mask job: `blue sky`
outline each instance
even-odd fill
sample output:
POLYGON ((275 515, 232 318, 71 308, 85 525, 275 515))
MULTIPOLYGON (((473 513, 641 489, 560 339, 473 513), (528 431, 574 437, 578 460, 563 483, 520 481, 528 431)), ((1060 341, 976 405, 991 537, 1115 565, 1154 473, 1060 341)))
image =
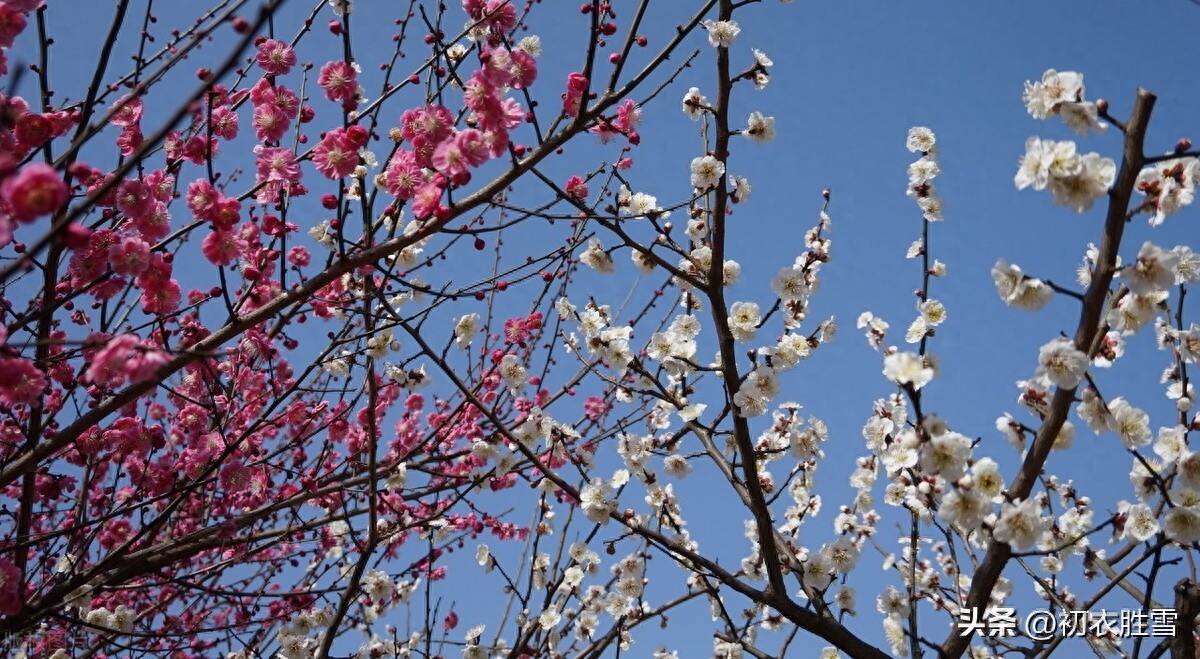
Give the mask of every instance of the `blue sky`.
MULTIPOLYGON (((856 457, 866 453, 859 431, 874 400, 892 392, 880 373, 882 361, 853 326, 858 313, 869 310, 892 323, 889 343, 900 344, 914 310, 920 268, 903 253, 920 234, 920 213, 904 193, 910 154, 903 147, 910 126, 929 125, 938 135, 946 222, 932 226, 931 253, 948 265, 948 277, 935 281, 930 294, 946 303, 949 317, 930 345, 942 358, 943 375, 925 390, 926 409, 944 416, 955 430, 983 440, 975 455, 996 455, 1011 476, 1016 456, 992 426, 1003 411, 1032 422, 1017 406, 1015 381, 1032 375, 1038 347, 1061 332, 1073 333, 1076 303, 1060 296, 1038 315, 1006 308, 997 297, 988 271, 997 258, 1006 258, 1037 276, 1070 286, 1087 242, 1099 241, 1102 209, 1080 215, 1052 204, 1049 194, 1015 190, 1012 179, 1027 136, 1074 139, 1061 121, 1033 121, 1021 105, 1022 84, 1050 68, 1083 72, 1089 99, 1107 98, 1114 116, 1125 116, 1139 85, 1159 95, 1147 151, 1164 152, 1194 128, 1200 90, 1195 84, 1193 39, 1200 22, 1200 8, 1186 0, 1158 0, 1133 15, 1132 3, 1114 0, 1007 4, 798 1, 789 5, 768 1, 738 12, 742 31, 731 51, 736 65, 749 63, 751 47, 765 51, 775 62, 769 87, 760 93, 739 85, 734 101, 734 117, 758 110, 777 118, 778 138, 765 146, 737 140, 728 168, 753 183, 752 200, 736 209, 730 255, 743 263, 742 282, 727 295, 730 300, 753 299, 767 307, 770 277, 803 250, 803 233, 814 223, 824 187, 833 191, 833 261, 826 266, 809 323, 834 315, 843 331, 789 377, 782 400, 795 400, 828 424, 832 434, 818 478, 827 509, 806 544, 830 542, 833 511, 850 497, 844 484, 856 457)), ((645 108, 642 144, 631 153, 637 163, 628 175, 634 189, 654 194, 664 206, 688 195, 688 162, 702 153, 696 125, 679 112, 678 100, 690 85, 711 93, 712 51, 700 33, 687 44, 701 55, 664 93, 645 108)), ((531 30, 542 38, 541 75, 532 92, 553 108, 566 74, 581 62, 582 20, 574 3, 536 5, 531 30)), ((725 489, 712 488, 700 471, 677 488, 703 547, 735 563, 745 551, 740 512, 725 489)), ((1116 480, 1117 487, 1093 494, 1099 513, 1132 496, 1126 480, 1130 459, 1112 435, 1095 438, 1081 426, 1073 452, 1051 457, 1050 470, 1095 485, 1116 480)), ((96 2, 50 2, 60 96, 78 96, 69 63, 94 53, 98 24, 109 19, 96 2)), ((1127 358, 1100 382, 1153 413, 1151 427, 1171 424, 1157 377, 1167 363, 1145 332, 1132 339, 1127 358)), ((351 23, 363 39, 355 44, 368 81, 387 56, 395 3, 358 0, 351 23)), ((1192 210, 1151 231, 1142 216, 1132 221, 1122 252, 1128 260, 1145 239, 1164 246, 1196 244, 1192 210)), ((867 555, 851 583, 858 588, 860 615, 851 627, 877 638, 879 626, 874 607, 876 559, 867 555)), ((678 618, 670 630, 636 645, 632 653, 646 657, 658 642, 695 657, 712 649, 709 635, 688 633, 678 618)), ((574 145, 547 167, 559 181, 614 157, 615 149, 574 145)), ((651 2, 646 31, 652 50, 683 20, 679 2, 651 2)), ((321 27, 333 16, 323 7, 315 34, 300 46, 301 61, 323 62, 339 44, 321 27)), ((224 54, 219 40, 194 56, 168 90, 192 89, 194 67, 211 66, 224 54)), ((585 282, 601 302, 620 305, 630 278, 585 282)), ((208 3, 191 2, 162 7, 161 27, 185 24, 208 3)), ((1119 159, 1120 133, 1079 139, 1080 149, 1119 159)), ((275 24, 286 37, 312 5, 291 0, 275 24)), ((447 600, 475 599, 471 576, 439 587, 447 600)), ((173 95, 157 93, 147 99, 147 115, 164 112, 173 95)), ((525 194, 519 186, 512 198, 533 204, 545 191, 525 194)), ((24 35, 10 56, 31 52, 31 35, 24 35)), ((464 628, 487 619, 460 610, 464 628)), ((622 22, 635 4, 617 2, 622 22)), ((892 542, 893 529, 881 527, 880 542, 892 542)), ((408 51, 418 58, 420 31, 408 51)), ((615 258, 628 271, 627 252, 615 258)))

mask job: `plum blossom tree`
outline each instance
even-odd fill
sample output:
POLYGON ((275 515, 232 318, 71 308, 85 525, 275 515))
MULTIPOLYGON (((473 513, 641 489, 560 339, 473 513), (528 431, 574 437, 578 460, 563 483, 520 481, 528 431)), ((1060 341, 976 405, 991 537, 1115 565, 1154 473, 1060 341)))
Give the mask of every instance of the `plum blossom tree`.
POLYGON ((1200 587, 1180 569, 1200 547, 1200 471, 1189 369, 1200 357, 1200 327, 1186 320, 1184 295, 1200 278, 1200 259, 1188 245, 1126 244, 1124 232, 1171 222, 1193 202, 1200 154, 1185 140, 1163 157, 1146 153, 1154 95, 1140 89, 1127 119, 1086 96, 1082 73, 1049 70, 1023 92, 1032 119, 1060 119, 1083 138, 1107 130, 1122 134, 1120 161, 1067 141, 1030 137, 1013 180, 1073 212, 1105 215, 1073 287, 1054 283, 1001 259, 990 270, 1002 301, 1032 312, 1061 297, 1077 307, 1075 329, 1050 327, 1020 386, 1021 417, 1004 412, 995 428, 1016 450, 999 452, 938 407, 937 333, 953 312, 933 295, 946 270, 930 240, 943 220, 937 138, 929 127, 909 130, 908 194, 915 203, 916 315, 898 340, 886 319, 866 311, 856 321, 880 359, 879 399, 863 402, 862 446, 830 528, 816 481, 830 430, 789 398, 790 381, 838 331, 811 306, 833 250, 832 192, 824 191, 799 253, 768 281, 745 281, 732 245, 753 187, 737 166, 770 153, 777 122, 760 97, 775 64, 736 20, 743 12, 791 10, 728 0, 681 3, 586 2, 576 8, 509 0, 413 1, 385 11, 370 3, 222 0, 185 26, 157 36, 154 4, 118 0, 94 69, 81 78, 55 64, 50 27, 70 3, 0 0, 0 69, 8 78, 0 126, 0 635, 24 656, 319 657, 591 657, 623 654, 641 637, 660 643, 656 659, 697 651, 698 635, 715 657, 1046 656, 1055 652, 1194 657, 1200 587), (1132 492, 1095 502, 1072 485, 1071 463, 1050 458, 1073 443, 1072 414, 1096 434, 1115 434, 1130 455, 1132 492), (1133 340, 1161 348, 1171 414, 1154 420, 1121 390, 1122 355, 1133 340), (697 123, 697 141, 680 149, 675 184, 637 167, 644 113, 697 123), (1049 638, 1023 626, 998 635, 974 623, 1020 601, 1017 582, 1060 622, 1049 638), (541 52, 547 24, 577 31, 576 52, 541 52), (365 41, 382 26, 393 43, 375 71, 365 41), (1075 615, 1120 606, 1135 629, 1075 615), (712 549, 698 539, 711 528, 742 538, 712 549), (653 30, 648 11, 675 12, 675 30, 653 30), (707 500, 683 496, 701 478, 707 500), (704 514, 721 500, 732 518, 704 514))

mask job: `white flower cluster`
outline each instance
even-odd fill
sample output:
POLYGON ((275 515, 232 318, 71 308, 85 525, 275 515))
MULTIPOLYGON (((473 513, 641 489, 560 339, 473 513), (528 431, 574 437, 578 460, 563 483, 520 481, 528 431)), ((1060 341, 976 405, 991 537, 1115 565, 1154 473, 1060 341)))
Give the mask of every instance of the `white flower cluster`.
POLYGON ((766 53, 758 49, 752 49, 755 64, 751 71, 753 78, 756 90, 761 90, 765 88, 769 82, 769 73, 768 69, 773 66, 774 62, 766 53))
POLYGON ((411 390, 416 390, 427 386, 432 380, 423 364, 416 368, 406 369, 388 362, 385 366, 385 372, 387 376, 403 388, 411 390))
POLYGON ((618 503, 614 498, 610 498, 614 490, 604 478, 594 477, 589 483, 580 489, 580 505, 589 521, 603 525, 607 524, 611 515, 616 512, 618 503))
POLYGON ((1200 162, 1195 158, 1188 157, 1165 160, 1144 168, 1137 177, 1136 190, 1147 197, 1147 202, 1153 211, 1150 221, 1150 226, 1158 226, 1170 215, 1191 204, 1194 200, 1196 184, 1200 182, 1200 162))
POLYGON ((933 329, 942 323, 946 318, 947 313, 943 304, 935 299, 928 299, 917 303, 918 316, 910 325, 906 332, 905 340, 909 343, 919 343, 923 338, 932 333, 933 329))
POLYGON ((830 259, 831 240, 822 236, 821 232, 829 228, 832 219, 822 211, 818 226, 806 232, 806 246, 809 250, 796 258, 792 266, 780 269, 772 280, 771 289, 779 298, 787 312, 784 316, 784 326, 790 329, 798 328, 806 317, 809 299, 817 290, 819 283, 819 275, 822 264, 830 259))
MULTIPOLYGON (((627 186, 623 185, 618 190, 616 201, 621 213, 631 218, 644 217, 655 219, 665 219, 670 216, 670 212, 658 206, 656 197, 643 192, 634 193, 627 186)), ((724 172, 724 165, 714 158, 711 162, 705 162, 701 167, 707 171, 706 176, 714 176, 718 179, 724 172), (719 172, 712 174, 719 167, 719 172)), ((697 180, 695 172, 698 164, 693 160, 693 181, 697 180)))
MULTIPOLYGON (((693 249, 678 261, 677 266, 679 270, 702 282, 706 282, 712 265, 712 248, 706 245, 702 245, 693 249)), ((691 283, 680 277, 675 277, 671 280, 683 291, 683 302, 686 308, 695 309, 699 302, 699 296, 692 294, 694 288, 691 283)), ((722 265, 722 282, 724 286, 732 286, 740 276, 742 266, 735 260, 725 260, 722 265)))
MULTIPOLYGON (((620 373, 624 372, 635 356, 628 341, 632 335, 632 328, 628 326, 610 327, 611 318, 608 306, 589 305, 585 310, 577 313, 573 304, 566 298, 560 298, 556 303, 556 308, 563 319, 575 317, 578 321, 578 330, 585 336, 585 344, 589 352, 620 373)), ((568 346, 577 346, 578 342, 573 333, 568 338, 568 346)))
POLYGON ((891 325, 882 318, 876 317, 871 311, 866 311, 860 314, 856 322, 857 329, 865 329, 865 335, 869 345, 876 350, 880 348, 886 338, 886 334, 891 325))
POLYGON ((993 267, 991 273, 999 295, 1002 301, 1009 306, 1030 311, 1036 311, 1042 308, 1052 298, 1054 293, 1053 289, 1042 280, 1025 275, 1021 268, 1008 262, 1004 259, 999 259, 993 267))
POLYGON ((1073 71, 1061 72, 1049 68, 1043 75, 1041 81, 1036 82, 1026 81, 1023 98, 1027 110, 1032 117, 1040 120, 1059 115, 1066 125, 1079 135, 1086 135, 1092 132, 1103 132, 1107 126, 1099 120, 1097 104, 1084 100, 1085 89, 1082 74, 1073 71))
MULTIPOLYGON (((1090 209, 1096 200, 1106 195, 1115 178, 1116 166, 1114 161, 1094 153, 1079 155, 1074 142, 1046 140, 1031 136, 1026 143, 1026 152, 1020 162, 1014 182, 1018 189, 1030 187, 1036 190, 1050 189, 1056 203, 1083 212, 1090 209)), ((1084 100, 1083 76, 1076 72, 1060 72, 1050 69, 1045 72, 1040 82, 1025 82, 1024 100, 1030 115, 1039 120, 1059 115, 1068 126, 1081 135, 1102 131, 1106 126, 1098 120, 1097 104, 1084 100)))
POLYGON ((907 195, 915 200, 921 209, 925 220, 929 222, 939 222, 943 220, 943 200, 937 195, 933 180, 942 172, 936 158, 936 136, 929 128, 917 126, 910 129, 906 141, 906 147, 909 151, 920 153, 920 157, 909 165, 907 195))
POLYGON ((1097 199, 1104 197, 1115 180, 1116 164, 1112 159, 1101 157, 1098 153, 1078 154, 1074 141, 1044 140, 1035 136, 1027 139, 1025 155, 1021 158, 1014 182, 1019 191, 1031 186, 1035 190, 1050 189, 1056 203, 1081 213, 1091 209, 1097 199))
POLYGON ((646 350, 646 356, 650 359, 661 363, 667 372, 669 381, 673 384, 694 371, 695 365, 692 360, 696 352, 697 344, 695 339, 702 327, 696 316, 689 314, 680 314, 674 318, 672 322, 664 331, 656 332, 650 337, 646 350))
POLYGON ((88 625, 115 630, 124 633, 131 633, 138 614, 124 605, 119 605, 111 610, 102 607, 88 610, 85 612, 81 611, 81 617, 88 625))
POLYGON ((333 621, 333 611, 328 608, 311 608, 296 615, 280 630, 277 641, 280 647, 278 656, 287 659, 308 659, 315 656, 315 651, 320 645, 322 636, 333 621))

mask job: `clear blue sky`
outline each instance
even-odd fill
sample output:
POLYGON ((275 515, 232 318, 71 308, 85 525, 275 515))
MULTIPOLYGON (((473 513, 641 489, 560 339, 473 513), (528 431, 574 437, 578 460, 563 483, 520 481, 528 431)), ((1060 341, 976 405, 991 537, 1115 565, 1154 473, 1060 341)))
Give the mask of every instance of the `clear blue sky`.
MULTIPOLYGON (((734 116, 757 110, 777 118, 778 138, 765 146, 737 140, 728 170, 749 177, 754 189, 750 202, 737 208, 730 256, 743 264, 742 283, 727 295, 730 300, 753 299, 769 307, 769 278, 803 250, 803 234, 814 222, 824 188, 832 188, 833 254, 812 307, 812 322, 835 315, 842 329, 838 338, 790 375, 782 400, 795 400, 830 426, 827 458, 818 475, 827 508, 804 542, 815 549, 828 540, 837 504, 849 503, 845 481, 856 457, 866 453, 860 433, 872 401, 890 394, 880 355, 868 348, 853 321, 867 309, 892 323, 889 343, 898 344, 915 313, 912 291, 921 282, 918 264, 903 257, 908 244, 920 235, 920 212, 904 194, 909 153, 903 147, 908 127, 925 124, 937 133, 946 221, 932 227, 931 253, 948 265, 948 277, 935 281, 931 294, 945 303, 950 316, 930 345, 942 358, 943 374, 926 389, 926 410, 942 415, 956 431, 984 440, 976 455, 995 455, 1012 475, 1016 456, 992 426, 1004 411, 1034 421, 1017 407, 1015 381, 1031 376, 1039 346, 1061 332, 1074 333, 1075 303, 1061 296, 1038 315, 1005 308, 996 295, 989 272, 997 258, 1007 258, 1032 274, 1070 286, 1087 242, 1098 241, 1102 210, 1081 215, 1053 205, 1048 194, 1016 190, 1012 181, 1027 136, 1074 139, 1060 121, 1038 122, 1027 116, 1021 101, 1022 84, 1050 68, 1083 72, 1089 99, 1108 98, 1113 115, 1124 117, 1139 85, 1159 95, 1147 150, 1164 152, 1197 127, 1194 38, 1200 25, 1200 7, 1186 0, 1017 3, 909 3, 799 0, 787 6, 770 0, 738 12, 742 31, 732 51, 736 64, 750 62, 750 48, 762 49, 775 61, 769 88, 756 93, 738 86, 734 116)), ((644 111, 643 139, 629 176, 636 189, 673 203, 688 194, 688 162, 701 153, 696 126, 680 113, 678 100, 690 85, 711 93, 712 51, 700 33, 688 45, 702 50, 695 64, 644 111)), ((582 60, 583 20, 571 2, 535 5, 531 32, 541 36, 545 50, 534 94, 553 108, 567 73, 582 60)), ((699 472, 676 488, 702 547, 735 564, 745 551, 740 512, 726 489, 713 487, 699 472)), ((1129 458, 1112 435, 1095 438, 1079 423, 1075 451, 1051 457, 1050 470, 1085 483, 1117 482, 1117 487, 1095 492, 1098 514, 1133 496, 1127 485, 1129 458)), ((79 96, 80 79, 67 69, 75 57, 89 61, 108 16, 101 2, 50 1, 58 96, 79 96)), ((1136 336, 1125 360, 1101 382, 1146 410, 1167 412, 1158 378, 1166 359, 1151 348, 1151 333, 1136 336)), ((376 64, 387 57, 395 2, 357 0, 352 20, 363 39, 356 44, 371 97, 376 64)), ((1147 239, 1160 245, 1195 244, 1195 211, 1186 211, 1152 232, 1140 216, 1126 233, 1126 259, 1147 239)), ((696 635, 677 616, 670 630, 637 643, 632 655, 647 656, 660 641, 690 658, 711 651, 706 617, 696 635)), ((879 622, 874 606, 878 560, 868 553, 850 583, 858 589, 859 617, 851 627, 878 639, 879 622)), ((653 48, 682 20, 681 2, 652 2, 645 31, 653 48)), ((334 16, 323 7, 314 34, 300 49, 301 60, 321 64, 338 45, 321 27, 334 16)), ((548 167, 557 174, 581 173, 614 153, 579 147, 548 167)), ((476 576, 470 561, 438 594, 458 602, 479 597, 476 576)), ((208 3, 162 3, 159 29, 185 24, 208 3)), ((175 90, 191 89, 193 68, 212 66, 224 54, 218 41, 191 59, 175 90)), ((1080 149, 1119 159, 1120 133, 1080 139, 1080 149)), ((290 1, 275 25, 288 38, 313 4, 290 1)), ((618 306, 625 297, 620 283, 596 283, 599 300, 618 306)), ((166 112, 170 94, 147 98, 147 114, 166 112)), ((492 619, 463 606, 461 629, 492 619)), ((9 56, 32 56, 32 34, 25 34, 9 56)), ((880 541, 887 545, 896 535, 890 527, 880 527, 880 541)), ((616 2, 622 22, 636 3, 616 2)), ((1152 428, 1173 423, 1162 414, 1152 417, 1152 428)), ((663 569, 664 581, 681 584, 683 578, 663 569)), ((460 10, 452 2, 450 26, 458 26, 460 10)), ((418 56, 420 31, 407 51, 418 56)), ((621 252, 617 266, 628 269, 628 253, 621 252)))

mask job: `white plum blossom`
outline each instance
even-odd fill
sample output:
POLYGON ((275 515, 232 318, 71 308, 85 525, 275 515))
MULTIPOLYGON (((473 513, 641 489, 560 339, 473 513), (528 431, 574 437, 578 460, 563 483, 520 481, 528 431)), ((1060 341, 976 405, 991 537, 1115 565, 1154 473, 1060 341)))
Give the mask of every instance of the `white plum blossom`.
POLYGON ((673 477, 682 479, 688 475, 693 469, 692 464, 683 456, 678 454, 674 454, 664 458, 664 471, 673 477))
POLYGON ((589 521, 603 525, 608 523, 610 514, 616 511, 617 502, 608 498, 612 490, 607 481, 602 478, 593 478, 589 483, 580 489, 580 505, 584 511, 589 521))
POLYGON ((623 194, 619 195, 618 202, 622 211, 632 218, 652 215, 657 218, 664 218, 670 215, 657 205, 657 198, 644 192, 630 193, 623 186, 621 190, 623 194))
POLYGON ((942 197, 927 195, 918 198, 917 202, 923 213, 923 218, 929 222, 940 222, 944 220, 943 214, 944 204, 942 197))
POLYGON ((1100 347, 1093 359, 1093 365, 1103 368, 1110 368, 1116 360, 1123 356, 1125 349, 1125 340, 1117 331, 1108 331, 1101 340, 1100 347))
POLYGON ((723 285, 727 287, 734 285, 739 281, 742 269, 741 264, 733 260, 727 260, 723 262, 722 277, 723 285))
POLYGON ((1170 337, 1176 344, 1180 360, 1186 363, 1196 363, 1200 362, 1200 325, 1192 323, 1187 330, 1177 330, 1170 328, 1168 333, 1170 337))
POLYGON ((539 626, 544 630, 549 630, 554 628, 561 620, 561 615, 555 608, 551 607, 543 611, 538 617, 539 626))
POLYGON ((999 502, 1004 486, 1004 481, 999 469, 999 465, 991 458, 986 457, 975 461, 971 468, 973 488, 987 496, 990 500, 999 502))
POLYGON ((1150 507, 1143 503, 1131 505, 1124 512, 1126 517, 1122 534, 1122 539, 1131 539, 1137 542, 1145 542, 1158 533, 1160 529, 1159 522, 1150 507))
POLYGON ((1176 279, 1175 270, 1179 258, 1177 254, 1163 249, 1147 241, 1142 246, 1135 261, 1122 269, 1119 275, 1131 292, 1136 295, 1144 295, 1166 290, 1174 284, 1176 279))
POLYGON ((919 303, 917 308, 927 326, 932 327, 936 327, 945 321, 947 313, 944 304, 935 299, 930 299, 919 303))
POLYGON ((708 41, 713 47, 722 48, 727 48, 732 45, 740 32, 740 28, 736 21, 719 21, 705 20, 702 24, 708 32, 708 41))
POLYGON ((815 552, 809 556, 803 567, 804 571, 803 582, 806 587, 819 591, 823 591, 829 586, 836 571, 836 567, 829 555, 823 552, 815 552))
POLYGON ((1176 506, 1169 510, 1164 517, 1163 531, 1167 538, 1178 543, 1189 544, 1200 540, 1200 512, 1190 507, 1176 506))
POLYGON ((761 320, 760 310, 757 303, 739 301, 732 304, 730 310, 728 320, 729 327, 735 340, 746 342, 754 339, 761 320))
POLYGON ((1178 258, 1175 267, 1175 285, 1200 283, 1200 254, 1195 253, 1189 246, 1183 245, 1178 245, 1171 250, 1178 258))
POLYGON ((883 373, 886 378, 899 385, 910 384, 917 391, 933 379, 935 372, 918 353, 910 352, 894 352, 885 356, 883 373))
POLYGON ((692 186, 700 190, 706 190, 716 186, 725 172, 725 164, 710 154, 692 159, 690 168, 692 186))
POLYGON ((1200 453, 1194 453, 1190 451, 1185 451, 1180 457, 1177 463, 1176 485, 1195 491, 1200 492, 1200 453))
POLYGON ((1083 75, 1077 72, 1069 71, 1059 72, 1053 69, 1048 69, 1044 73, 1040 82, 1026 82, 1023 97, 1028 112, 1034 119, 1045 119, 1055 115, 1058 111, 1060 102, 1077 102, 1083 97, 1084 89, 1083 75))
POLYGON ((1152 441, 1152 432, 1149 425, 1149 417, 1146 412, 1129 404, 1122 396, 1108 402, 1108 409, 1111 416, 1111 428, 1117 433, 1125 447, 1131 450, 1147 445, 1152 441))
POLYGON ((1101 133, 1107 129, 1107 125, 1100 120, 1097 106, 1094 102, 1083 101, 1072 103, 1062 103, 1059 108, 1059 115, 1067 126, 1077 134, 1085 136, 1092 132, 1101 133))
POLYGON ((1005 503, 993 531, 994 538, 998 541, 1007 543, 1015 550, 1020 551, 1028 548, 1035 543, 1045 528, 1047 523, 1040 516, 1040 506, 1035 499, 1027 499, 1016 503, 1005 503))
POLYGON ((1049 186, 1052 179, 1073 176, 1081 173, 1083 167, 1081 159, 1077 152, 1075 143, 1070 141, 1059 142, 1051 140, 1045 140, 1035 136, 1026 139, 1026 154, 1021 158, 1014 182, 1019 191, 1029 187, 1040 191, 1049 186))
POLYGON ((1163 223, 1167 217, 1194 202, 1196 185, 1200 182, 1200 163, 1197 159, 1188 157, 1166 160, 1147 167, 1139 172, 1135 189, 1147 197, 1152 204, 1153 212, 1149 222, 1151 226, 1157 226, 1163 223))
POLYGON ((1028 113, 1036 119, 1045 119, 1058 114, 1070 128, 1078 134, 1085 135, 1091 132, 1101 132, 1107 127, 1099 121, 1098 110, 1095 104, 1084 99, 1085 88, 1082 74, 1072 71, 1059 72, 1053 69, 1047 69, 1039 82, 1026 82, 1023 97, 1028 113))
POLYGON ((1053 290, 1041 280, 1026 276, 1018 265, 1008 263, 1005 259, 999 259, 993 267, 991 273, 999 295, 1002 301, 1009 306, 1031 311, 1036 311, 1044 306, 1053 296, 1053 290))
POLYGON ((683 112, 689 116, 693 121, 699 120, 703 112, 711 107, 707 98, 701 94, 699 88, 693 86, 685 94, 682 101, 682 106, 683 112))
POLYGON ((910 325, 906 331, 905 337, 905 341, 910 344, 919 342, 928 335, 929 328, 924 318, 917 317, 910 325))
POLYGON ((510 353, 505 355, 500 362, 498 369, 510 393, 515 396, 522 390, 528 381, 528 377, 527 372, 517 356, 510 353))
POLYGON ((642 274, 652 274, 658 265, 651 255, 637 249, 630 249, 630 255, 631 259, 636 269, 642 274))
POLYGON ((1086 354, 1078 349, 1070 338, 1063 337, 1056 337, 1041 348, 1039 352, 1038 367, 1035 373, 1035 377, 1045 377, 1050 383, 1062 388, 1069 389, 1077 387, 1086 372, 1089 362, 1086 354))
POLYGON ((1052 449, 1060 451, 1069 450, 1072 446, 1075 433, 1075 427, 1070 421, 1064 421, 1055 437, 1052 441, 1052 449))
POLYGON ((909 653, 908 636, 905 631, 905 627, 898 616, 886 616, 882 622, 885 637, 889 644, 892 654, 899 657, 907 657, 909 653))
POLYGON ((811 293, 811 288, 806 279, 805 274, 802 270, 791 267, 781 268, 772 281, 771 289, 784 303, 806 299, 811 293))
POLYGON ((869 345, 874 349, 878 350, 882 343, 890 326, 886 321, 881 318, 875 316, 871 312, 867 311, 859 315, 855 326, 860 329, 866 329, 866 337, 869 345))
POLYGON ((775 117, 770 117, 764 116, 761 112, 755 111, 749 115, 747 122, 747 127, 741 131, 743 136, 756 142, 761 143, 769 142, 774 139, 776 133, 775 126, 775 117))
POLYGON ((992 512, 992 505, 988 497, 982 492, 974 488, 955 488, 945 494, 938 509, 938 516, 951 525, 965 532, 969 532, 979 528, 988 514, 992 512))
POLYGON ((909 601, 907 595, 899 590, 894 585, 888 585, 882 594, 877 596, 876 603, 876 610, 884 614, 889 617, 902 617, 907 616, 909 609, 909 601))
POLYGON ((766 87, 770 79, 768 69, 773 66, 774 62, 763 51, 756 49, 752 49, 752 53, 755 60, 756 68, 754 72, 754 82, 756 90, 761 90, 766 87))
POLYGON ((1075 142, 1065 141, 1059 142, 1032 137, 1026 141, 1026 154, 1021 158, 1014 182, 1019 190, 1030 186, 1035 190, 1049 189, 1054 196, 1055 203, 1083 212, 1091 208, 1095 201, 1105 195, 1115 179, 1116 165, 1112 159, 1102 157, 1097 153, 1077 154, 1075 142))
POLYGON ((747 177, 735 175, 731 175, 727 177, 732 186, 730 193, 730 201, 734 203, 743 203, 747 201, 751 192, 751 185, 747 177))
POLYGON ((1162 304, 1168 297, 1167 291, 1158 291, 1142 295, 1134 294, 1123 296, 1114 308, 1110 309, 1106 319, 1110 326, 1123 335, 1134 334, 1156 317, 1162 304))
POLYGON ((1116 177, 1116 162, 1110 158, 1105 158, 1095 153, 1088 153, 1081 158, 1082 171, 1077 175, 1052 178, 1050 189, 1054 196, 1055 203, 1072 209, 1080 213, 1090 210, 1095 201, 1106 196, 1116 177))
POLYGON ((842 535, 833 543, 824 545, 820 551, 827 556, 832 567, 840 574, 847 574, 857 565, 860 554, 860 549, 848 535, 842 535))
POLYGON ((478 313, 470 313, 459 318, 456 322, 454 333, 455 342, 457 347, 461 349, 468 348, 473 338, 480 329, 480 317, 478 313))
POLYGON ((906 148, 911 152, 915 152, 928 153, 934 150, 936 142, 936 137, 932 130, 927 127, 920 126, 910 128, 907 135, 906 142, 906 148))
POLYGON ((610 274, 615 272, 615 267, 612 257, 604 249, 599 239, 594 237, 589 240, 588 248, 580 254, 579 260, 585 265, 602 274, 610 274))
POLYGON ((921 470, 928 474, 940 476, 946 480, 952 482, 957 480, 964 474, 971 451, 971 440, 962 434, 954 432, 947 432, 936 436, 922 445, 920 452, 921 470))
POLYGON ((748 374, 733 401, 741 408, 748 399, 762 402, 769 402, 779 395, 780 385, 778 378, 773 369, 766 366, 760 366, 748 374))
POLYGON ((941 173, 940 166, 934 158, 927 155, 920 158, 909 165, 908 172, 910 186, 923 185, 929 183, 941 173))
POLYGON ((770 358, 772 367, 779 371, 787 370, 795 366, 803 359, 810 355, 812 349, 806 337, 800 334, 791 333, 783 335, 775 346, 768 346, 761 349, 759 353, 770 358))
MULTIPOLYGON (((1160 427, 1152 450, 1160 457, 1169 461, 1181 460, 1189 453, 1186 438, 1186 427, 1179 425, 1171 427, 1160 427)), ((1200 478, 1193 489, 1200 491, 1200 478)))

